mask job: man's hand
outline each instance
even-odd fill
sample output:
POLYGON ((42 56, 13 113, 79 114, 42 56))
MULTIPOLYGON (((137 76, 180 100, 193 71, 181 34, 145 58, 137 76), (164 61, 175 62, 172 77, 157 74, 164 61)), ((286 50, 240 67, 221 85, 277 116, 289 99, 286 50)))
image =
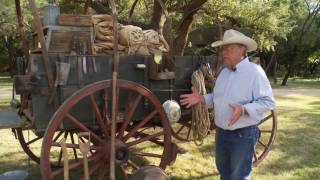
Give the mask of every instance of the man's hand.
POLYGON ((190 94, 184 94, 180 96, 180 101, 181 105, 186 106, 186 108, 189 108, 194 105, 200 103, 204 103, 205 101, 202 95, 200 95, 198 90, 194 87, 192 87, 192 93, 190 94))
POLYGON ((229 121, 228 126, 231 126, 238 121, 241 116, 244 115, 244 107, 242 105, 238 104, 229 104, 229 107, 232 109, 233 113, 229 120, 228 119, 228 123, 229 121))

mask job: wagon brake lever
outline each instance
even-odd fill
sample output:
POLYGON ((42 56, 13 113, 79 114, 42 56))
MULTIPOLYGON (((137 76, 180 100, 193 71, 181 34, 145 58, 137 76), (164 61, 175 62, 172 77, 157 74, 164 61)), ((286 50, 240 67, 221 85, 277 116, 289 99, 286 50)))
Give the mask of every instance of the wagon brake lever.
POLYGON ((63 169, 64 167, 64 180, 69 180, 69 168, 68 159, 68 155, 66 147, 66 143, 65 138, 62 138, 59 143, 61 146, 64 159, 64 164, 63 169))
POLYGON ((88 159, 87 155, 90 150, 90 141, 91 143, 90 133, 88 132, 81 132, 83 133, 78 133, 78 140, 80 152, 83 154, 83 159, 85 178, 85 180, 89 180, 89 174, 88 163, 88 159), (87 141, 86 141, 82 138, 84 137, 87 141))

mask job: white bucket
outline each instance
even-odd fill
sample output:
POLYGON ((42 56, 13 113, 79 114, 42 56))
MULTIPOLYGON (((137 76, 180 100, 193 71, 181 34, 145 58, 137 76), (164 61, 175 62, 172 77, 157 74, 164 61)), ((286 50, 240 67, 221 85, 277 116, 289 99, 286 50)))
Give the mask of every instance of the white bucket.
POLYGON ((181 109, 179 105, 176 101, 172 100, 168 100, 163 103, 163 107, 166 113, 170 124, 172 124, 178 122, 181 117, 181 109))

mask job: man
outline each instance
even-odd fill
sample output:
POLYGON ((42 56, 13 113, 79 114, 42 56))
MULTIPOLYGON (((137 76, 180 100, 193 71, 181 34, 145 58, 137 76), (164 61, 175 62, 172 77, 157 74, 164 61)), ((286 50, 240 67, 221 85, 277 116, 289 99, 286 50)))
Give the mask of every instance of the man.
POLYGON ((222 41, 217 41, 212 44, 213 47, 222 46, 221 51, 225 66, 218 77, 216 83, 214 90, 212 94, 200 95, 197 89, 192 88, 192 93, 181 95, 180 103, 188 108, 199 103, 204 103, 209 107, 214 107, 215 123, 217 127, 216 140, 216 164, 222 180, 239 180, 250 179, 252 167, 252 161, 255 145, 260 135, 257 125, 263 118, 264 112, 274 108, 275 104, 270 84, 265 73, 261 67, 253 63, 249 62, 246 52, 257 50, 257 45, 254 40, 237 31, 231 29, 224 32, 224 36, 222 41))

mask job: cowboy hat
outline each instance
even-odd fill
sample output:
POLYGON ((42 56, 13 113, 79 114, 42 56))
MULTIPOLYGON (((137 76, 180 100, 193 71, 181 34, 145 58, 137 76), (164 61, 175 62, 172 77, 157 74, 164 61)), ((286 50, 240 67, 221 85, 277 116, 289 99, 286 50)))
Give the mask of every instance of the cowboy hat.
POLYGON ((247 52, 254 51, 257 49, 257 43, 252 39, 246 36, 240 32, 232 29, 230 29, 224 32, 224 34, 223 39, 220 41, 216 41, 211 44, 212 47, 216 47, 231 44, 241 44, 247 47, 247 52))

